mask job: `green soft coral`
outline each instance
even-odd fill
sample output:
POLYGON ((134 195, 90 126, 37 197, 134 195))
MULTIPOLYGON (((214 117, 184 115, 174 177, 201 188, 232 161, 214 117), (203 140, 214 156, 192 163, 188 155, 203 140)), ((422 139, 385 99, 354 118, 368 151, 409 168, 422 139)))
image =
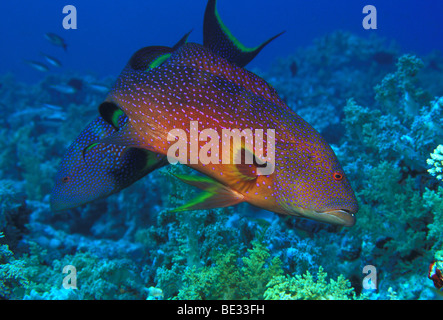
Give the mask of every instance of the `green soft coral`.
MULTIPOLYGON (((375 163, 380 158, 393 161, 398 161, 400 152, 403 148, 403 145, 399 143, 404 135, 408 134, 408 131, 398 118, 392 114, 383 114, 379 109, 372 109, 358 105, 353 98, 347 100, 347 104, 344 108, 345 118, 343 122, 346 128, 347 139, 359 147, 354 150, 350 150, 346 153, 360 157, 364 155, 366 163, 370 165, 375 163), (369 156, 365 156, 366 154, 372 154, 377 153, 380 157, 369 156)), ((349 148, 355 147, 353 146, 346 146, 349 148)))
POLYGON ((430 101, 430 96, 422 89, 417 86, 418 81, 416 75, 423 68, 424 64, 422 60, 414 55, 410 54, 405 54, 398 59, 396 72, 387 75, 379 85, 375 86, 376 95, 375 97, 378 102, 391 113, 394 114, 404 113, 404 116, 417 114, 420 106, 428 104, 430 101), (400 106, 404 107, 401 109, 398 107, 400 106))
POLYGON ((0 298, 15 299, 88 299, 96 300, 107 299, 145 299, 146 295, 143 281, 139 272, 129 259, 104 259, 91 253, 78 252, 73 255, 67 255, 61 259, 52 261, 52 265, 47 263, 47 252, 35 243, 30 242, 29 254, 25 254, 19 259, 15 259, 11 251, 4 245, 0 246, 0 298), (63 279, 67 274, 63 274, 63 268, 68 265, 74 266, 76 271, 76 289, 65 289, 62 285, 63 279))
POLYGON ((345 300, 356 299, 357 297, 352 287, 350 282, 341 275, 336 280, 330 279, 329 284, 327 280, 327 274, 320 265, 316 278, 308 271, 303 275, 297 275, 293 277, 287 276, 275 276, 267 285, 267 289, 264 295, 265 299, 270 300, 345 300))
POLYGON ((243 257, 242 259, 243 265, 241 269, 242 278, 241 285, 244 292, 243 294, 247 296, 249 295, 251 299, 261 299, 267 283, 273 276, 282 274, 283 272, 281 268, 282 263, 279 257, 274 257, 271 261, 269 252, 263 244, 258 241, 253 241, 253 248, 248 250, 249 256, 243 257))
MULTIPOLYGON (((373 107, 363 107, 357 104, 354 99, 349 99, 344 109, 347 140, 344 153, 350 157, 349 162, 354 162, 356 157, 362 158, 366 164, 373 165, 381 159, 406 166, 413 170, 423 170, 424 166, 421 160, 425 154, 429 154, 430 148, 435 138, 442 134, 441 124, 442 114, 439 99, 431 101, 430 95, 417 86, 420 84, 416 75, 423 66, 423 62, 414 55, 403 55, 397 62, 397 70, 393 73, 387 75, 374 89, 376 93, 377 109, 373 107)), ((357 177, 353 180, 357 180, 361 177, 357 177)))
POLYGON ((72 256, 66 256, 61 260, 54 262, 54 270, 60 272, 67 265, 71 265, 75 267, 77 272, 77 278, 78 294, 81 299, 91 299, 95 300, 108 299, 140 299, 145 298, 143 282, 136 268, 129 259, 103 259, 91 253, 85 252, 79 252, 72 256))
POLYGON ((394 255, 398 255, 403 258, 412 258, 413 255, 420 254, 424 254, 426 250, 432 243, 427 240, 427 225, 432 219, 432 212, 428 205, 428 201, 424 198, 416 187, 416 183, 412 177, 403 178, 399 167, 389 162, 383 161, 377 166, 368 170, 368 177, 366 181, 367 188, 361 190, 358 194, 364 204, 365 209, 359 213, 360 219, 359 223, 355 231, 361 234, 369 233, 374 238, 381 237, 385 238, 393 234, 398 235, 388 241, 384 247, 388 252, 384 256, 388 257, 394 255))
POLYGON ((0 245, 0 299, 13 299, 18 296, 20 297, 29 286, 30 282, 23 272, 26 266, 25 262, 14 258, 12 253, 7 245, 0 245))
POLYGON ((425 207, 433 213, 433 218, 431 223, 427 226, 429 230, 428 235, 427 234, 428 239, 433 241, 433 247, 436 250, 443 248, 443 236, 442 232, 443 228, 443 187, 439 186, 436 191, 431 190, 427 188, 426 189, 423 195, 423 198, 425 202, 425 207))
POLYGON ((269 251, 263 244, 258 241, 253 241, 253 248, 248 250, 248 254, 240 259, 234 251, 225 249, 217 257, 214 265, 199 268, 195 266, 187 268, 182 279, 183 285, 180 289, 177 298, 180 299, 263 299, 263 295, 266 289, 266 284, 274 277, 282 274, 281 262, 278 257, 271 258, 269 251))

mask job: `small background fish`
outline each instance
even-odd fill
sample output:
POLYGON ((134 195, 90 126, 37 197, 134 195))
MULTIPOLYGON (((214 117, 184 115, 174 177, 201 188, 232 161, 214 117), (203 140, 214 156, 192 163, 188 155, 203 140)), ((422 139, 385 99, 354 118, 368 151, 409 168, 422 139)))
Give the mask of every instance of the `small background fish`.
POLYGON ((28 65, 32 68, 38 71, 43 72, 47 72, 49 69, 46 65, 40 62, 36 61, 28 60, 24 60, 24 63, 28 65))
POLYGON ((60 61, 56 58, 52 56, 48 55, 44 53, 40 53, 46 61, 50 64, 55 67, 61 67, 62 65, 60 61))
POLYGON ((56 46, 62 47, 66 52, 67 50, 67 45, 62 37, 54 33, 49 32, 44 34, 45 38, 52 44, 56 46))

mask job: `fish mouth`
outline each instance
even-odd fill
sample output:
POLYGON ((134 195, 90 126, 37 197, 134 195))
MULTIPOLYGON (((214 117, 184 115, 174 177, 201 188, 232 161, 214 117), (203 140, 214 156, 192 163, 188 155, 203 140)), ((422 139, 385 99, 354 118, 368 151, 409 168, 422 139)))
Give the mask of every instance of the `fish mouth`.
POLYGON ((322 222, 324 222, 348 227, 352 227, 356 221, 354 213, 348 210, 342 209, 332 209, 330 210, 319 211, 313 210, 303 210, 300 212, 301 216, 307 218, 322 222))
POLYGON ((325 216, 323 221, 327 221, 332 223, 349 227, 351 227, 355 224, 356 220, 355 215, 351 212, 347 210, 341 209, 337 210, 334 210, 321 212, 317 212, 317 214, 325 216))

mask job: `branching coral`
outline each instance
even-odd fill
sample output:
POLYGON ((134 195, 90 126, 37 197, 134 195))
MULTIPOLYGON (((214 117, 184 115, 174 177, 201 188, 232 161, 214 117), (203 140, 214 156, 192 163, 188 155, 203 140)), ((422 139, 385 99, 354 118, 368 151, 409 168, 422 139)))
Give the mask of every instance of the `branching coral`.
POLYGON ((428 171, 431 175, 436 177, 439 180, 443 180, 443 145, 439 145, 434 151, 434 152, 430 154, 430 158, 428 159, 427 160, 427 164, 431 166, 432 166, 428 171))
MULTIPOLYGON (((259 241, 253 241, 253 248, 248 250, 248 254, 240 259, 238 257, 234 250, 228 250, 224 248, 218 253, 213 265, 201 267, 196 266, 188 267, 185 270, 181 280, 182 285, 177 296, 178 299, 262 299, 266 288, 266 284, 274 277, 282 274, 281 263, 280 259, 276 257, 271 258, 269 251, 259 241)), ((167 284, 163 279, 158 286, 167 286, 167 284)))
POLYGON ((400 168, 389 162, 381 162, 378 166, 368 170, 368 177, 365 181, 367 187, 358 193, 362 206, 359 216, 359 221, 352 233, 357 232, 359 236, 367 234, 375 246, 371 253, 372 257, 377 257, 386 268, 392 268, 392 273, 396 273, 401 269, 403 273, 413 271, 414 267, 413 263, 420 263, 413 260, 427 253, 427 249, 433 244, 428 239, 428 225, 432 220, 433 215, 427 199, 416 188, 416 184, 413 178, 409 177, 403 180, 400 168), (398 268, 403 262, 407 263, 398 268))
POLYGON ((434 250, 441 250, 443 247, 443 236, 442 232, 443 228, 443 187, 439 186, 437 190, 435 191, 428 189, 426 189, 423 195, 423 199, 425 203, 425 207, 433 213, 433 217, 432 221, 428 226, 429 231, 427 235, 428 239, 432 241, 434 250))
POLYGON ((410 54, 407 54, 400 57, 396 65, 397 67, 397 71, 386 76, 379 85, 375 86, 376 100, 381 104, 382 108, 393 114, 398 114, 402 113, 404 117, 417 115, 420 107, 429 103, 430 99, 429 95, 423 89, 417 88, 417 73, 422 69, 424 65, 422 60, 415 56, 410 54), (400 106, 404 108, 399 108, 400 106))
POLYGON ((296 275, 295 277, 285 276, 275 276, 267 285, 267 289, 264 294, 265 299, 270 300, 345 300, 356 299, 357 297, 352 287, 350 282, 341 275, 336 280, 330 279, 329 284, 327 281, 327 274, 320 266, 318 272, 315 278, 308 270, 305 275, 296 275))
POLYGON ((26 225, 29 221, 30 210, 26 206, 24 193, 18 192, 13 181, 5 180, 0 180, 0 231, 4 233, 5 237, 4 239, 0 240, 0 243, 7 243, 13 250, 26 231, 26 225))
POLYGON ((25 266, 25 261, 17 260, 13 257, 13 253, 9 249, 7 245, 0 245, 0 299, 11 299, 22 296, 24 292, 29 286, 29 281, 23 274, 23 270, 25 266), (15 292, 16 296, 13 295, 15 292))

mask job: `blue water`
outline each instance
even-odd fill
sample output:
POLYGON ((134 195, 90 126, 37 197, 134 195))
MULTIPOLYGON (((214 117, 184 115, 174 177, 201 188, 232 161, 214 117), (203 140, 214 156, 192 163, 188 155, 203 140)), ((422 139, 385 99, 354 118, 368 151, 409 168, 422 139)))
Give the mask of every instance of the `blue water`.
MULTIPOLYGON (((37 1, 24 0, 19 3, 4 1, 0 4, 0 73, 11 72, 20 80, 38 81, 40 74, 22 63, 23 59, 39 59, 39 51, 58 57, 69 72, 89 72, 100 76, 117 75, 131 54, 141 47, 149 45, 172 45, 186 32, 193 29, 190 40, 201 43, 203 15, 206 1, 137 1, 133 0, 60 2, 47 0, 37 1), (77 8, 78 20, 78 30, 65 30, 62 26, 63 15, 62 7, 71 3, 77 8), (63 37, 69 46, 67 53, 47 42, 42 36, 47 32, 53 32, 63 37)), ((347 30, 364 37, 374 33, 389 40, 396 40, 404 51, 426 54, 433 50, 443 50, 443 2, 436 0, 421 1, 407 0, 376 1, 354 0, 289 1, 285 0, 266 1, 246 0, 221 0, 218 9, 226 24, 237 37, 247 45, 252 46, 285 29, 286 33, 265 50, 251 63, 251 67, 267 68, 275 58, 289 55, 298 47, 307 45, 315 38, 337 29, 347 30), (378 10, 378 30, 363 30, 363 6, 373 4, 378 10)))

